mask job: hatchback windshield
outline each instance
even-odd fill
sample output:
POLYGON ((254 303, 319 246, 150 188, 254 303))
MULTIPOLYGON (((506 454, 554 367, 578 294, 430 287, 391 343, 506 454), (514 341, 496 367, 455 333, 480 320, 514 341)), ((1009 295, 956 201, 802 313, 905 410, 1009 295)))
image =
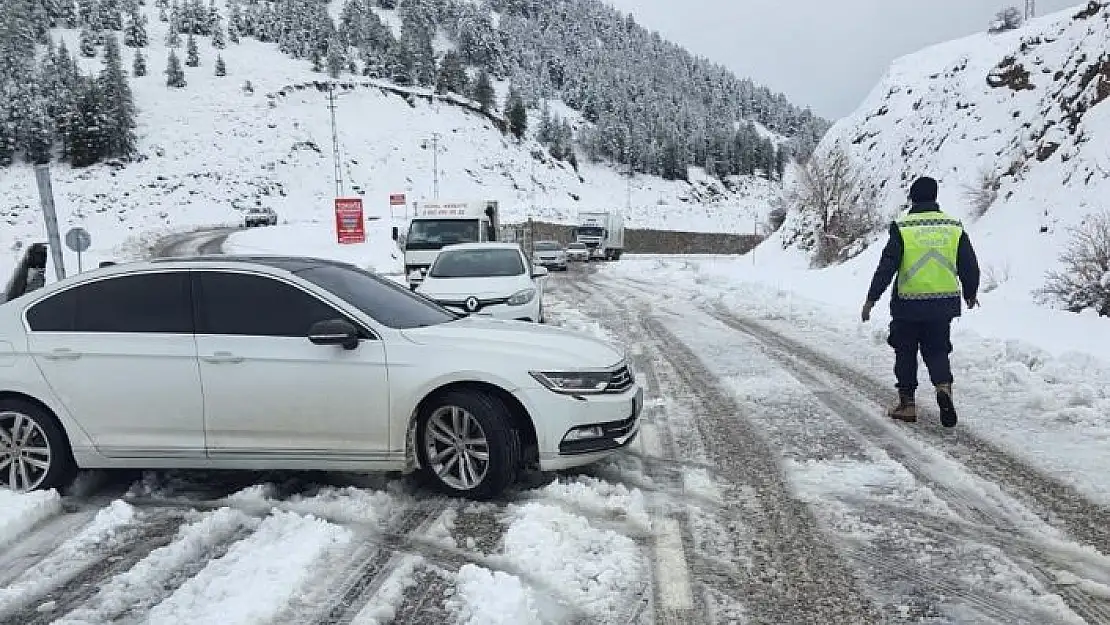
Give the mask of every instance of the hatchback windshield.
POLYGON ((460 316, 419 295, 413 293, 397 284, 357 268, 329 264, 316 266, 294 272, 298 276, 313 283, 339 297, 380 323, 394 329, 408 329, 436 325, 457 320, 460 316))
POLYGON ((534 244, 534 249, 537 251, 557 251, 563 249, 559 243, 550 241, 541 241, 534 244))
POLYGON ((429 273, 432 278, 502 277, 521 275, 526 271, 520 253, 513 249, 477 249, 473 250, 459 250, 444 252, 438 256, 429 273))

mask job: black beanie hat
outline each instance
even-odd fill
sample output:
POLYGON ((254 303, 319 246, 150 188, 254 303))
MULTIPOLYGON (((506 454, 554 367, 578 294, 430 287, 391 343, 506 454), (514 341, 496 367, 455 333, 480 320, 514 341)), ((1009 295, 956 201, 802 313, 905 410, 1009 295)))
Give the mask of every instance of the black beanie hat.
POLYGON ((910 188, 909 199, 914 203, 936 202, 938 194, 938 185, 937 181, 929 177, 919 177, 910 188))

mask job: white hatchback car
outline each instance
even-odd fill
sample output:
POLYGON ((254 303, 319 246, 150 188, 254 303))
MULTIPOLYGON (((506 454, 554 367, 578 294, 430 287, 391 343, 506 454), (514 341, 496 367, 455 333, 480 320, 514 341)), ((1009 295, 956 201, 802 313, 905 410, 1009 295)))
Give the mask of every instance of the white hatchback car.
POLYGON ((532 265, 521 248, 514 243, 485 242, 459 244, 443 247, 416 291, 443 306, 469 315, 486 316, 502 319, 543 323, 543 279, 549 274, 546 268, 532 265))
POLYGON ((524 469, 558 470, 596 462, 629 443, 638 434, 643 395, 623 354, 616 347, 586 335, 551 327, 460 316, 386 279, 344 263, 296 257, 198 257, 116 265, 80 274, 0 304, 0 486, 20 491, 65 486, 78 468, 284 469, 422 472, 447 493, 483 500, 498 495, 524 469))

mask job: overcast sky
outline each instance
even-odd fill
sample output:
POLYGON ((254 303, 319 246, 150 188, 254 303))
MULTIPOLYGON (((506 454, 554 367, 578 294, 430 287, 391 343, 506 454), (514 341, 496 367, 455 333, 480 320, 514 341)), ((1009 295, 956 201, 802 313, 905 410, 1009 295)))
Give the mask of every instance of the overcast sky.
MULTIPOLYGON (((637 22, 696 53, 731 68, 738 74, 786 94, 795 104, 810 106, 819 114, 834 119, 852 112, 881 77, 893 59, 927 46, 985 30, 999 8, 1010 5, 1024 6, 1024 0, 606 0, 621 11, 633 13, 637 22)), ((1039 15, 1085 4, 1085 0, 1036 0, 1039 15)))

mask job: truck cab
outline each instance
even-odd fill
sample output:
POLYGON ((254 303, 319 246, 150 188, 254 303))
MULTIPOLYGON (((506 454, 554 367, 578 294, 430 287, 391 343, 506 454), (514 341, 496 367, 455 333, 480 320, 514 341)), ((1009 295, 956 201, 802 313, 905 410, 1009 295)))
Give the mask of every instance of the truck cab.
POLYGON ((574 240, 586 246, 589 258, 596 258, 608 260, 619 260, 624 248, 624 225, 623 218, 619 213, 606 211, 584 212, 579 214, 579 224, 573 231, 574 240))
POLYGON ((499 228, 498 203, 492 200, 477 202, 432 202, 416 205, 416 217, 411 220, 404 243, 405 271, 410 288, 415 289, 421 282, 441 249, 448 245, 464 243, 497 241, 499 228))

